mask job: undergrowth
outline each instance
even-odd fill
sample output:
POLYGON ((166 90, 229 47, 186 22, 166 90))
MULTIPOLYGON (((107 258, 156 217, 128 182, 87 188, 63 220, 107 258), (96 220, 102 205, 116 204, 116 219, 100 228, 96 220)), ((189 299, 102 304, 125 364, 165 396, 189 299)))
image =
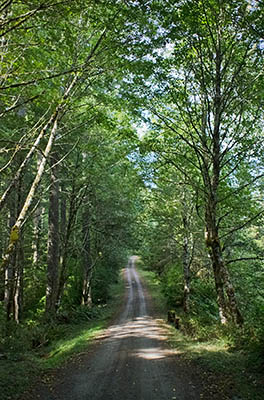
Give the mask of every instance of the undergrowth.
MULTIPOLYGON (((180 319, 180 329, 178 330, 171 326, 169 327, 170 335, 169 340, 170 346, 174 348, 183 357, 195 363, 203 369, 205 374, 213 374, 217 380, 218 391, 222 388, 230 393, 230 398, 248 400, 263 400, 264 396, 264 377, 263 373, 264 367, 264 348, 263 343, 257 338, 251 337, 252 332, 246 323, 243 329, 236 328, 235 326, 221 326, 214 316, 214 304, 211 308, 212 312, 210 316, 206 315, 208 310, 207 305, 203 305, 204 315, 197 313, 186 315, 180 306, 173 308, 180 319)), ((156 306, 165 320, 167 319, 167 311, 171 309, 171 304, 168 302, 162 289, 162 283, 155 273, 145 268, 142 264, 137 264, 140 270, 140 274, 146 283, 153 298, 156 306)), ((207 304, 211 303, 209 298, 207 304)))
POLYGON ((110 295, 110 301, 106 304, 101 304, 90 308, 83 306, 73 307, 58 314, 55 320, 48 324, 43 321, 28 321, 22 325, 16 325, 14 322, 9 324, 8 329, 12 334, 2 335, 0 339, 0 386, 1 400, 14 400, 20 398, 21 394, 31 386, 39 376, 45 374, 60 366, 76 354, 85 351, 94 338, 108 325, 110 320, 122 302, 124 287, 122 280, 120 278, 119 282, 111 286, 110 295))

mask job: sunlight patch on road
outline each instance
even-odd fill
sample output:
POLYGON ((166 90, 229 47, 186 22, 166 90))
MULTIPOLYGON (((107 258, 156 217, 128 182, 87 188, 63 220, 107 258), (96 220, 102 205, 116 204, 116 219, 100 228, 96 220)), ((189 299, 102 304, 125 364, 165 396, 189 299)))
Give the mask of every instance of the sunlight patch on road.
POLYGON ((118 325, 114 325, 108 329, 105 333, 97 339, 105 339, 113 341, 114 340, 121 340, 127 338, 147 338, 156 340, 163 341, 167 340, 167 336, 168 332, 160 326, 159 321, 150 317, 140 317, 130 320, 123 324, 118 325))
POLYGON ((150 360, 156 360, 165 358, 173 354, 175 354, 175 352, 169 350, 165 350, 161 348, 157 347, 159 348, 155 348, 141 349, 138 351, 131 354, 136 357, 145 359, 150 360))

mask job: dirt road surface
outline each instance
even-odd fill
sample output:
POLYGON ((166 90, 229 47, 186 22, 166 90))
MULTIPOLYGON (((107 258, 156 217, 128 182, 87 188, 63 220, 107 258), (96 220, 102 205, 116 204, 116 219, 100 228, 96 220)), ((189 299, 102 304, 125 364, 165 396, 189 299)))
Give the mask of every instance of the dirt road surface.
POLYGON ((104 333, 78 362, 70 362, 55 375, 54 381, 48 384, 42 383, 35 391, 31 393, 32 399, 47 400, 167 400, 173 399, 180 400, 198 400, 206 398, 203 394, 201 378, 188 364, 177 355, 177 351, 169 349, 166 340, 168 331, 155 316, 149 295, 143 287, 134 264, 135 259, 131 257, 129 264, 125 271, 125 279, 127 291, 126 300, 121 313, 113 325, 108 328, 104 333))

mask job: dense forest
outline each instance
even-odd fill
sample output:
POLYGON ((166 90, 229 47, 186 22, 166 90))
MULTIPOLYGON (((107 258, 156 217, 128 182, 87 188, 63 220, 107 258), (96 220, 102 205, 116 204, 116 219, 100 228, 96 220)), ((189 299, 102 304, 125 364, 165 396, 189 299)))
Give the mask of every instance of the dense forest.
POLYGON ((19 329, 25 331, 71 319, 83 312, 92 316, 96 307, 104 305, 110 299, 109 286, 116 281, 130 254, 138 254, 146 267, 155 272, 170 308, 177 309, 181 316, 183 327, 188 334, 220 335, 228 331, 237 346, 252 346, 260 349, 263 344, 264 324, 264 238, 263 233, 264 161, 263 157, 264 7, 262 2, 247 0, 99 0, 2 0, 0 6, 0 116, 1 120, 0 137, 0 247, 2 256, 0 275, 0 347, 4 349, 19 329))

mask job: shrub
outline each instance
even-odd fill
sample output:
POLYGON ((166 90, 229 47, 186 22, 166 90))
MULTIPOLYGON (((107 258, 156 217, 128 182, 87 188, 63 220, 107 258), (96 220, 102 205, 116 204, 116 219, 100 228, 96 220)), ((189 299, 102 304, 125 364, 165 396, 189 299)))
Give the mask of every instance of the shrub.
POLYGON ((183 274, 181 268, 176 265, 172 264, 166 267, 161 276, 161 283, 162 291, 165 296, 167 300, 168 306, 174 308, 182 305, 183 297, 183 274))

